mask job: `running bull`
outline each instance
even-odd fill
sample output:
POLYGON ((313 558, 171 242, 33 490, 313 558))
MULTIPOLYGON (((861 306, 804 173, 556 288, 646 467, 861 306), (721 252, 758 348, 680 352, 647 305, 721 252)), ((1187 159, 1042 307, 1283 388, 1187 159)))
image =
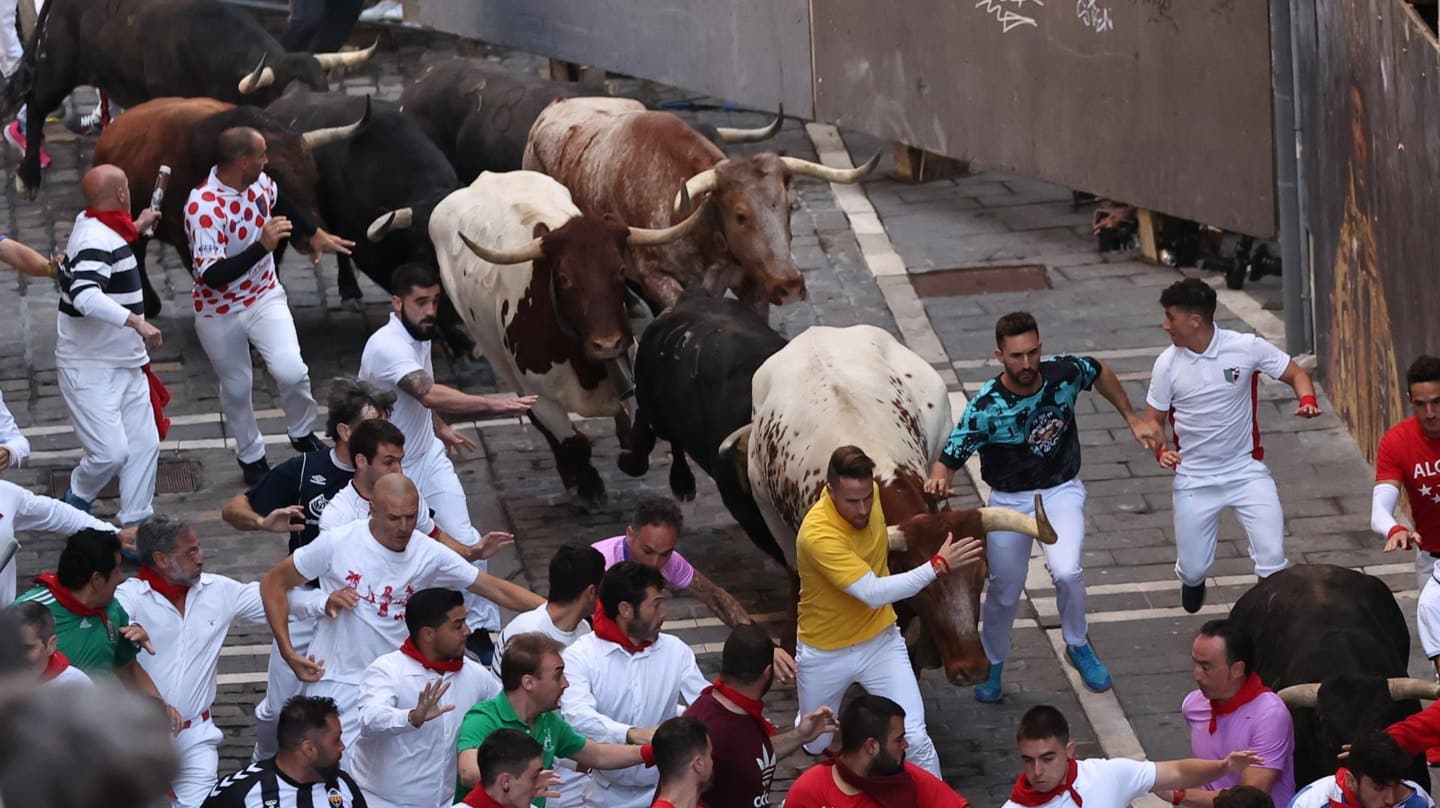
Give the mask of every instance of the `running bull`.
MULTIPOLYGON (((1294 727, 1296 784, 1308 783, 1334 772, 1341 747, 1363 733, 1378 730, 1419 711, 1418 699, 1440 698, 1440 684, 1409 677, 1410 635, 1404 616, 1387 585, 1379 579, 1353 570, 1331 565, 1298 565, 1263 579, 1236 602, 1229 619, 1249 632, 1255 644, 1257 674, 1290 706, 1294 727)), ((1423 759, 1417 758, 1412 780, 1429 783, 1423 759)))
POLYGON ((678 209, 676 188, 685 186, 692 201, 713 200, 712 211, 692 233, 663 247, 636 251, 630 280, 639 285, 643 297, 657 311, 676 304, 684 288, 700 285, 717 296, 729 289, 764 317, 770 305, 781 305, 805 298, 805 281, 791 255, 789 183, 796 174, 839 183, 854 183, 875 167, 879 155, 857 169, 841 170, 771 152, 729 158, 695 129, 671 113, 646 110, 639 102, 627 99, 579 98, 555 102, 540 115, 530 132, 523 167, 548 173, 570 189, 581 210, 596 214, 612 213, 625 221, 649 227, 668 227, 687 213, 678 209))
MULTIPOLYGON (((806 513, 820 496, 830 455, 839 446, 856 444, 875 461, 880 506, 890 529, 889 571, 896 574, 927 563, 949 534, 982 538, 990 531, 1005 530, 1023 533, 1047 544, 1057 540, 1037 495, 1035 518, 1004 508, 935 511, 935 502, 923 492, 924 477, 951 430, 947 386, 931 366, 878 327, 861 325, 848 328, 810 327, 768 359, 755 374, 752 385, 752 420, 723 441, 719 454, 737 465, 792 572, 795 568, 795 534, 806 513)), ((948 575, 896 607, 914 659, 923 666, 938 661, 953 685, 973 685, 988 677, 989 665, 978 634, 979 598, 988 572, 983 562, 948 575)))
POLYGON ((617 377, 632 345, 623 278, 630 250, 685 237, 705 216, 703 206, 678 225, 658 230, 628 227, 613 217, 582 214, 563 185, 540 173, 522 171, 481 174, 471 185, 444 198, 428 220, 445 289, 504 386, 520 393, 540 396, 529 415, 550 444, 565 488, 587 506, 599 502, 605 496, 603 482, 590 462, 590 442, 570 421, 568 415, 615 416, 622 443, 628 443, 628 416, 624 415, 617 377))
MULTIPOLYGON (((328 89, 327 71, 356 66, 368 59, 375 49, 350 53, 290 53, 248 12, 218 0, 48 0, 39 23, 41 29, 25 60, 6 88, 7 101, 27 103, 26 132, 42 133, 45 119, 77 85, 90 84, 106 92, 112 100, 128 108, 159 97, 206 97, 234 103, 265 104, 275 99, 292 81, 320 90, 328 89)), ((43 137, 31 137, 15 178, 17 192, 33 199, 41 183, 39 150, 43 137)))

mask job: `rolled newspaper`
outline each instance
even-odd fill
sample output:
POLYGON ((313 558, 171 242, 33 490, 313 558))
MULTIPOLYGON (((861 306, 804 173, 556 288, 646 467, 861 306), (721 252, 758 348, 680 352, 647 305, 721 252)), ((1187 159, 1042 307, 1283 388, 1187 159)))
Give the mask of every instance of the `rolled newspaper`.
MULTIPOLYGON (((171 168, 163 163, 160 167, 150 201, 149 209, 158 213, 162 205, 166 189, 171 172, 171 168)), ((155 227, 151 224, 142 234, 147 237, 153 236, 155 227)))

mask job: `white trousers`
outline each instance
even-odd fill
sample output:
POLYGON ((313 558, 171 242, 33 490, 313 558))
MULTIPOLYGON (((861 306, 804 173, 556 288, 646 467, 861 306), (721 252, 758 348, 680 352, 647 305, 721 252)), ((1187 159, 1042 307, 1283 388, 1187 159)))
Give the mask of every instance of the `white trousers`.
POLYGON ((1417 607, 1417 630, 1426 658, 1433 660, 1440 655, 1440 576, 1440 561, 1423 551, 1416 550, 1416 571, 1419 585, 1417 607))
MULTIPOLYGON (((23 57, 24 44, 17 29, 17 16, 19 12, 19 0, 0 0, 0 71, 7 77, 13 73, 23 57)), ((33 4, 37 15, 45 0, 34 0, 33 4)))
MULTIPOLYGON (((462 544, 472 546, 480 541, 481 535, 471 523, 466 496, 453 464, 440 441, 436 440, 424 455, 413 458, 407 454, 403 465, 404 472, 416 486, 434 513, 434 521, 443 530, 462 544)), ((467 622, 472 630, 500 631, 501 625, 498 608, 491 601, 466 591, 464 595, 468 614, 467 622)), ((474 566, 481 571, 488 571, 488 561, 473 561, 474 566)))
MULTIPOLYGON (((906 737, 909 743, 909 759, 917 765, 937 776, 941 776, 936 750, 926 728, 924 704, 905 644, 898 627, 892 625, 872 638, 852 646, 831 650, 814 649, 801 642, 797 644, 797 682, 799 709, 797 719, 823 706, 829 706, 838 716, 845 693, 851 684, 858 683, 870 694, 880 695, 895 701, 905 712, 906 737)), ((805 746, 811 755, 819 754, 832 741, 828 732, 805 746)))
POLYGON ((1264 578, 1289 566, 1283 548, 1284 517, 1274 480, 1262 462, 1253 459, 1244 469, 1227 477, 1195 479, 1176 475, 1173 492, 1174 524, 1177 547, 1176 573, 1183 584, 1197 586, 1204 582, 1214 561, 1220 512, 1226 508, 1233 508, 1249 540, 1250 553, 1257 577, 1264 578))
MULTIPOLYGON (((267 669, 267 686, 265 696, 255 707, 254 714, 256 721, 256 739, 253 760, 257 761, 276 755, 278 751, 277 733, 279 716, 286 702, 303 691, 303 684, 282 657, 277 643, 272 641, 267 669)), ((308 618, 296 619, 292 617, 288 624, 292 646, 299 654, 307 654, 318 620, 308 618)))
POLYGON ((218 776, 218 747, 223 738, 223 734, 212 720, 201 720, 198 716, 187 719, 193 721, 192 726, 180 732, 173 740, 181 765, 172 786, 174 794, 173 808, 200 808, 217 782, 218 776))
POLYGON ((76 435, 83 449, 82 459, 71 474, 70 488, 73 495, 91 502, 112 478, 119 474, 120 507, 117 517, 122 524, 132 524, 152 515, 160 441, 150 400, 148 380, 139 368, 58 368, 57 373, 61 394, 69 410, 76 435))
MULTIPOLYGON (((1087 491, 1079 479, 1074 479, 1040 492, 1047 515, 1059 538, 1054 545, 1040 545, 1056 590, 1064 640, 1069 645, 1075 646, 1087 643, 1086 592, 1082 576, 1081 557, 1085 532, 1084 506, 1087 491)), ((985 595, 981 639, 991 664, 1004 662, 1010 654, 1012 630, 1028 571, 1033 538, 1020 533, 998 531, 987 534, 988 580, 985 595)), ((1017 492, 992 491, 988 505, 1002 507, 1033 515, 1035 491, 1017 492)))
POLYGON ((308 370, 301 356, 297 334, 284 291, 278 288, 250 307, 229 315, 195 318, 196 333, 219 378, 219 394, 222 410, 236 446, 237 458, 244 463, 253 462, 265 456, 265 444, 257 423, 252 400, 253 373, 250 352, 252 343, 259 352, 278 389, 289 436, 297 439, 310 434, 317 416, 317 407, 312 395, 308 370))

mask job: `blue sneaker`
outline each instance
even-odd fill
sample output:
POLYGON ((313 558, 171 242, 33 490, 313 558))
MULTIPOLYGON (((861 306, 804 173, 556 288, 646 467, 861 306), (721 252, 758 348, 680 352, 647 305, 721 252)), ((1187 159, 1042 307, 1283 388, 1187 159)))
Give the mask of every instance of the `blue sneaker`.
POLYGON ((1090 645, 1086 644, 1077 646, 1066 645, 1066 657, 1079 673, 1086 687, 1094 692, 1103 692, 1109 690, 1113 685, 1112 680, 1107 668, 1098 658, 1090 645))
POLYGON ((991 663, 989 675, 986 681, 974 687, 974 698, 981 703, 999 703, 1003 698, 1002 681, 1004 662, 991 663))
POLYGON ((88 514, 91 512, 92 505, 91 502, 78 498, 68 487, 63 497, 64 502, 74 508, 88 514))

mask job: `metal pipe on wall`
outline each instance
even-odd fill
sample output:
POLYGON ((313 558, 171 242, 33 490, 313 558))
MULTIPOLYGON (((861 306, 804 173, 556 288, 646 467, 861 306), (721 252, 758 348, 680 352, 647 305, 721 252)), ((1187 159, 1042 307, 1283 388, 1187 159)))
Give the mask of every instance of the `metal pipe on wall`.
POLYGON ((1298 71, 1294 45, 1295 32, 1292 4, 1301 0, 1270 0, 1271 53, 1273 74, 1275 165, 1276 198, 1282 257, 1282 296, 1284 312, 1286 350, 1293 355, 1310 352, 1313 348, 1308 300, 1309 270, 1304 251, 1305 234, 1301 216, 1301 189, 1299 167, 1303 136, 1296 92, 1298 71))

